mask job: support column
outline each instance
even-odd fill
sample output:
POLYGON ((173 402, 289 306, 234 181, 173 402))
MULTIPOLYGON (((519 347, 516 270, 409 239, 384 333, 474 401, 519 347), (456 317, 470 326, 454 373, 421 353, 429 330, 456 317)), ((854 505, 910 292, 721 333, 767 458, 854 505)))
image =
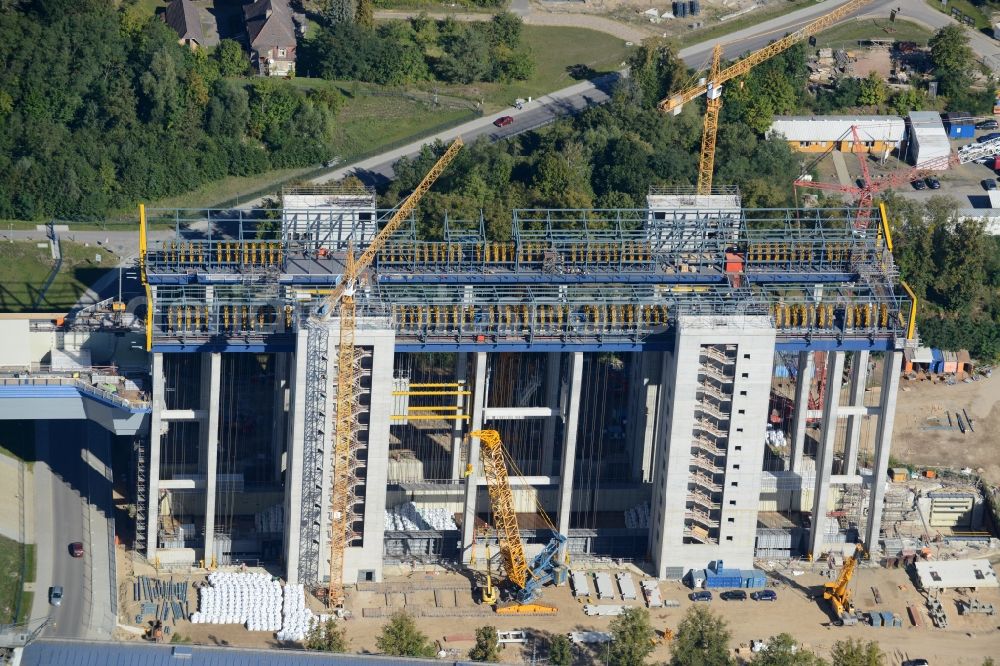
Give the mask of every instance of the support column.
POLYGON ((570 356, 570 364, 568 380, 568 394, 564 427, 563 447, 559 489, 560 497, 558 513, 558 530, 564 535, 568 535, 572 497, 574 470, 582 384, 583 352, 573 352, 570 356))
POLYGON ((203 360, 203 374, 208 365, 208 392, 202 394, 202 406, 208 413, 207 419, 203 424, 205 431, 203 435, 203 444, 205 452, 205 469, 206 477, 205 494, 205 522, 204 557, 207 565, 212 561, 214 552, 218 449, 218 442, 221 389, 221 353, 210 353, 203 360))
MULTIPOLYGON (((480 456, 480 441, 475 438, 470 438, 468 460, 471 470, 466 479, 464 514, 462 529, 463 562, 468 563, 471 548, 474 542, 474 533, 477 497, 478 493, 478 478, 481 469, 480 456)), ((475 357, 474 380, 471 409, 470 432, 481 429, 483 425, 483 411, 485 406, 487 354, 483 352, 478 352, 475 357)))
MULTIPOLYGON (((461 454, 463 446, 463 424, 461 419, 455 419, 452 431, 451 470, 451 480, 461 479, 463 471, 462 467, 461 454)), ((456 381, 464 387, 468 386, 467 376, 468 372, 468 355, 464 352, 457 352, 456 381)), ((465 396, 460 392, 464 389, 460 385, 456 401, 456 415, 463 415, 465 402, 465 396)))
POLYGON ((894 424, 894 420, 903 353, 899 351, 885 352, 883 374, 880 392, 879 419, 876 437, 872 484, 865 536, 865 545, 869 552, 877 549, 881 528, 883 506, 889 457, 894 424))
POLYGON ((827 518, 829 489, 837 430, 839 406, 839 398, 842 382, 844 359, 844 352, 827 352, 827 374, 822 419, 822 436, 817 453, 813 508, 812 508, 809 552, 813 558, 818 558, 824 550, 824 537, 827 518))
POLYGON ((161 439, 162 425, 161 414, 165 407, 165 381, 163 371, 163 353, 153 353, 151 394, 152 408, 149 441, 149 454, 147 476, 147 520, 146 559, 152 563, 156 558, 158 543, 158 534, 160 499, 159 494, 161 439))
MULTIPOLYGON (((547 370, 545 391, 546 391, 545 405, 551 409, 558 411, 559 405, 559 396, 562 355, 558 352, 554 352, 547 355, 547 370)), ((554 457, 557 416, 546 418, 543 429, 540 474, 547 475, 551 473, 554 457)))
MULTIPOLYGON (((863 407, 868 367, 869 351, 860 351, 853 354, 850 377, 849 400, 849 407, 863 407)), ((853 414, 848 417, 846 434, 844 458, 845 462, 843 474, 855 476, 857 468, 857 458, 863 421, 864 417, 858 414, 853 414)))
POLYGON ((799 353, 795 398, 793 426, 791 441, 790 472, 800 472, 805 445, 806 423, 809 410, 809 394, 814 371, 814 361, 812 352, 805 351, 799 353))
POLYGON ((297 331, 296 340, 296 349, 290 377, 288 440, 285 483, 285 518, 284 543, 286 578, 289 583, 299 583, 300 542, 301 536, 304 452, 305 442, 306 389, 307 364, 310 360, 307 353, 308 329, 302 328, 297 331))

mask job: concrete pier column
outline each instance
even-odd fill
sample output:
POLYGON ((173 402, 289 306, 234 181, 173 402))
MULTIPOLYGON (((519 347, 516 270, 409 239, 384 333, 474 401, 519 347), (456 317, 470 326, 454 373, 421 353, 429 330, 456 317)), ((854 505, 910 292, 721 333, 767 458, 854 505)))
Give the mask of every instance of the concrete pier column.
POLYGON ((287 582, 292 583, 299 583, 300 544, 302 525, 302 493, 305 437, 306 389, 307 364, 310 360, 307 353, 307 343, 308 329, 302 328, 296 334, 296 350, 290 376, 290 397, 285 479, 285 516, 284 547, 287 582))
POLYGON ((151 397, 152 409, 149 439, 149 451, 147 475, 147 522, 146 557, 151 563, 156 557, 158 545, 160 463, 162 423, 161 415, 165 407, 165 380, 163 372, 163 353, 153 353, 151 397))
MULTIPOLYGON (((478 491, 478 479, 481 470, 480 451, 480 441, 476 438, 470 438, 468 453, 468 461, 472 471, 466 478, 464 513, 462 528, 463 534, 462 544, 463 550, 463 562, 468 563, 471 549, 475 536, 474 532, 475 524, 476 506, 478 491)), ((486 401, 486 394, 487 354, 483 352, 477 352, 475 357, 470 426, 470 432, 481 429, 483 425, 483 412, 486 401)))
POLYGON ((830 482, 837 430, 840 395, 844 362, 844 352, 827 352, 827 374, 822 419, 822 432, 816 459, 816 473, 811 523, 809 552, 815 558, 819 557, 824 549, 824 536, 827 517, 830 482))
MULTIPOLYGON (((451 468, 451 479, 457 480, 462 478, 463 468, 461 458, 461 454, 463 446, 463 421, 456 418, 453 424, 452 433, 451 468)), ((456 382, 465 386, 467 391, 468 383, 468 355, 464 352, 458 352, 456 366, 456 382)), ((459 391, 456 397, 456 416, 463 415, 465 403, 465 396, 461 394, 462 387, 459 387, 459 391)))
MULTIPOLYGON (((559 408, 561 375, 561 353, 555 352, 547 354, 547 369, 545 391, 545 405, 557 413, 559 408)), ((554 459, 556 426, 558 417, 554 415, 545 420, 543 429, 542 444, 539 474, 548 475, 552 473, 552 467, 554 459)))
POLYGON ((873 477, 865 536, 865 546, 871 552, 877 548, 881 529, 883 505, 896 405, 903 354, 900 350, 885 353, 880 396, 879 414, 875 445, 875 452, 873 470, 873 477))
POLYGON ((811 352, 805 351, 799 353, 793 422, 793 430, 791 440, 790 471, 800 473, 805 445, 806 425, 809 409, 809 396, 811 384, 814 373, 814 358, 811 352))
POLYGON ((204 557, 206 564, 210 563, 214 552, 214 545, 217 487, 218 442, 221 389, 221 353, 211 353, 203 356, 203 387, 206 383, 209 390, 202 393, 202 408, 207 411, 207 419, 202 424, 204 428, 202 444, 204 448, 206 482, 205 489, 205 522, 204 557), (207 382, 204 380, 207 373, 207 382))
MULTIPOLYGON (((869 351, 854 352, 850 373, 849 406, 854 407, 863 407, 868 368, 869 351)), ((847 424, 844 459, 845 463, 843 473, 847 475, 855 475, 857 468, 857 458, 862 426, 864 416, 857 414, 852 414, 848 417, 847 424)))
POLYGON ((573 352, 570 356, 570 366, 567 380, 568 392, 563 437, 563 447, 559 489, 558 530, 564 535, 568 534, 570 518, 578 427, 582 384, 583 356, 582 352, 573 352))

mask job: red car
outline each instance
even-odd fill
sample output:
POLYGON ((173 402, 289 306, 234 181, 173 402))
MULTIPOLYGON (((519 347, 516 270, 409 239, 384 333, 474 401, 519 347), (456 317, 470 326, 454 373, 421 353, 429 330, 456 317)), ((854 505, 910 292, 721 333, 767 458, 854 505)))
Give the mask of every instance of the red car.
POLYGON ((510 125, 514 123, 514 118, 510 116, 503 116, 496 119, 493 123, 497 127, 505 127, 510 125))
POLYGON ((84 553, 84 547, 82 542, 74 542, 70 544, 70 552, 73 558, 79 558, 83 557, 84 553))

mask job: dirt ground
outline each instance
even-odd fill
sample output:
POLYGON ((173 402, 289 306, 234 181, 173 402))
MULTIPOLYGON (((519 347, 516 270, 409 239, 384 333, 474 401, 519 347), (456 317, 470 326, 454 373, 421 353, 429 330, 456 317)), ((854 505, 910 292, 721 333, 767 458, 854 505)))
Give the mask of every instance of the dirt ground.
MULTIPOLYGON (((856 577, 855 599, 860 610, 889 610, 904 618, 904 628, 831 627, 824 603, 807 599, 807 594, 828 580, 818 574, 807 572, 795 577, 789 570, 775 575, 778 600, 761 609, 762 602, 723 602, 716 598, 709 607, 724 617, 732 634, 732 648, 786 630, 817 653, 826 655, 835 641, 846 638, 878 641, 890 664, 899 664, 901 660, 922 657, 935 664, 979 666, 983 658, 1000 653, 1000 620, 995 616, 959 616, 955 602, 960 596, 953 593, 945 597, 950 627, 935 630, 924 613, 922 627, 912 627, 906 615, 908 603, 923 607, 922 599, 903 570, 861 569, 856 577), (876 607, 871 587, 878 586, 883 602, 876 607)), ((546 635, 584 630, 608 630, 611 618, 585 616, 581 602, 572 598, 569 587, 547 589, 543 601, 561 608, 556 617, 504 618, 497 616, 474 618, 417 618, 418 627, 453 658, 463 658, 468 653, 475 629, 488 623, 502 630, 525 629, 541 651, 546 635)), ((226 645, 267 648, 277 646, 273 633, 249 632, 239 625, 196 625, 178 621, 170 630, 197 644, 226 645)), ((355 617, 343 622, 352 652, 376 652, 376 638, 386 620, 360 618, 362 608, 384 603, 384 594, 353 593, 347 602, 355 617)), ((676 583, 661 582, 662 598, 680 602, 680 608, 651 610, 653 625, 656 630, 676 627, 689 606, 688 589, 676 583)), ((530 662, 532 644, 522 646, 507 646, 501 659, 508 664, 530 662)), ((603 655, 600 650, 578 649, 578 663, 601 663, 603 655)), ((982 590, 974 597, 1000 606, 1000 590, 982 590)), ((658 645, 649 662, 661 662, 669 658, 669 646, 658 645)), ((442 581, 458 576, 454 574, 431 575, 422 573, 412 575, 442 581)), ((122 632, 120 638, 138 640, 134 633, 122 632)), ((125 610, 134 614, 130 595, 125 610)), ((192 591, 191 608, 196 606, 192 591)), ((123 612, 123 623, 130 618, 123 612)))
POLYGON ((926 466, 968 467, 979 471, 991 483, 1000 484, 1000 416, 1000 372, 991 378, 969 383, 959 382, 953 385, 937 382, 902 379, 894 426, 892 450, 893 457, 905 463, 926 466), (946 412, 950 412, 954 423, 956 413, 964 409, 972 419, 975 431, 962 434, 959 429, 926 429, 935 426, 935 417, 947 427, 946 412))

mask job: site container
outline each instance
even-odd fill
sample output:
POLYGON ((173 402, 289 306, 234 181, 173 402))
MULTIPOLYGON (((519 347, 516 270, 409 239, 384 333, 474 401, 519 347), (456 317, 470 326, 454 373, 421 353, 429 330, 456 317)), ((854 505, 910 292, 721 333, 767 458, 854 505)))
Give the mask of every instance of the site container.
POLYGON ((689 0, 688 7, 690 15, 695 16, 700 14, 700 0, 689 0))
POLYGON ((894 614, 890 611, 881 611, 882 618, 882 622, 883 626, 888 627, 894 627, 894 614))
POLYGON ((881 627, 883 620, 881 613, 878 611, 873 611, 869 613, 870 620, 873 627, 881 627))

